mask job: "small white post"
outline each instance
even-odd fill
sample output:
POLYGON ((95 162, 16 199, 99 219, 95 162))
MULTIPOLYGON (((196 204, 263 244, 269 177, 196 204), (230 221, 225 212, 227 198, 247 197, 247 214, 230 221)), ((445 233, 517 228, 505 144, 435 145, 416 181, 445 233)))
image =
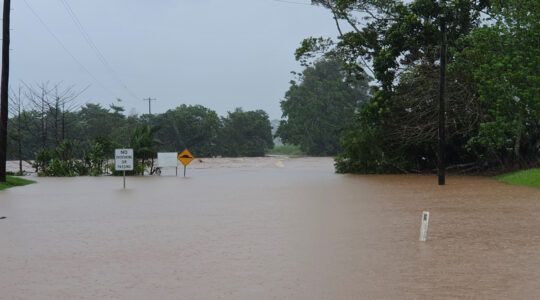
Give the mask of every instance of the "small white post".
POLYGON ((427 238, 428 225, 429 221, 429 212, 425 211, 422 214, 421 228, 420 231, 420 239, 418 240, 425 242, 427 238))

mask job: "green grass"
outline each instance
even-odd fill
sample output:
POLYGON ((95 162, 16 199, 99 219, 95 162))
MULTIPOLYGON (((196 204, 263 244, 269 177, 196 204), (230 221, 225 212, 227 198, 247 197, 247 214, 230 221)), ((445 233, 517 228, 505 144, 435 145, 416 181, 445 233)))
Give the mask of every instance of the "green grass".
POLYGON ((35 181, 29 180, 24 179, 10 176, 7 176, 7 182, 5 183, 1 183, 0 181, 0 190, 2 190, 13 187, 18 186, 22 186, 30 184, 35 183, 35 181))
POLYGON ((301 151, 299 146, 289 145, 279 145, 281 146, 276 146, 268 152, 268 154, 273 155, 303 155, 305 154, 301 151))
POLYGON ((515 185, 534 187, 540 188, 540 168, 535 168, 537 169, 532 169, 515 172, 501 175, 494 177, 500 181, 515 185))

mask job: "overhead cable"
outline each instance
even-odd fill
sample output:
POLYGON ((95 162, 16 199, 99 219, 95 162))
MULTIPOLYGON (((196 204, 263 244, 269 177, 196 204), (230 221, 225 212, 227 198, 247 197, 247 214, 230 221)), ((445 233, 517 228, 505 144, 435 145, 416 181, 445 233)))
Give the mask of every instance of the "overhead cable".
POLYGON ((103 54, 93 41, 91 37, 86 30, 82 24, 80 20, 72 8, 66 0, 60 0, 60 1, 76 26, 76 27, 95 54, 98 59, 101 63, 107 70, 112 77, 133 97, 136 99, 140 99, 128 87, 122 80, 118 74, 111 66, 103 54))
POLYGON ((49 32, 49 33, 63 49, 73 60, 76 64, 88 74, 101 88, 109 93, 112 97, 118 98, 117 95, 108 88, 101 83, 79 60, 72 54, 64 44, 58 37, 48 26, 27 1, 28 0, 23 0, 23 1, 29 9, 32 14, 38 19, 44 29, 49 32))

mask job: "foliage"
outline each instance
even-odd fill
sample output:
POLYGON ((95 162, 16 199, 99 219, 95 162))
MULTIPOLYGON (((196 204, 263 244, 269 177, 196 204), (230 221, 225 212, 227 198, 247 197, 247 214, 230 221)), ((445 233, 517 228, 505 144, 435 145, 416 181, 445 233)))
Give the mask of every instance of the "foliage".
POLYGON ((283 142, 295 145, 299 145, 301 150, 309 155, 315 155, 320 156, 337 154, 340 150, 339 140, 341 128, 353 120, 354 114, 368 98, 368 83, 364 80, 358 80, 349 77, 342 69, 343 63, 337 58, 317 61, 313 66, 308 66, 300 76, 300 83, 291 80, 291 86, 285 96, 285 100, 281 101, 281 106, 285 120, 281 121, 276 134, 283 142))
POLYGON ((103 165, 105 158, 104 146, 100 143, 96 142, 93 147, 93 149, 91 153, 86 157, 86 161, 87 161, 89 166, 88 169, 88 174, 92 176, 97 176, 102 174, 103 172, 103 165))
MULTIPOLYGON (((155 137, 156 133, 160 128, 156 126, 151 126, 147 124, 144 124, 136 128, 135 128, 131 134, 130 141, 130 148, 132 148, 134 152, 134 156, 135 163, 134 168, 141 165, 145 167, 145 161, 152 159, 151 170, 151 174, 153 171, 153 158, 157 155, 158 147, 163 144, 155 137)), ((135 173, 143 175, 144 168, 140 169, 136 169, 140 171, 135 173)))
POLYGON ((17 178, 9 176, 6 177, 6 182, 4 183, 0 183, 0 190, 2 190, 13 187, 18 186, 22 186, 32 184, 36 182, 34 181, 21 178, 17 178))
POLYGON ((263 110, 249 111, 244 112, 241 108, 237 108, 234 112, 229 112, 227 117, 222 119, 223 127, 220 132, 220 141, 221 155, 227 157, 250 156, 264 156, 265 153, 274 146, 271 130, 271 124, 268 115, 263 110))
POLYGON ((154 121, 160 129, 156 136, 163 144, 162 151, 181 151, 186 148, 188 148, 199 157, 208 157, 217 156, 219 151, 217 143, 219 130, 221 129, 221 122, 216 112, 200 105, 190 106, 182 105, 172 110, 169 110, 163 114, 158 115, 154 121))
POLYGON ((100 144, 101 147, 103 152, 103 156, 106 157, 113 157, 115 149, 123 147, 119 143, 115 142, 109 138, 106 137, 101 135, 99 135, 92 138, 91 143, 92 144, 100 144))
POLYGON ((225 118, 221 119, 216 112, 200 105, 181 105, 162 114, 150 115, 133 115, 125 116, 120 100, 107 107, 96 104, 88 103, 76 110, 77 104, 67 108, 68 99, 53 95, 46 83, 35 88, 27 86, 21 90, 21 95, 26 95, 26 104, 19 95, 17 106, 11 108, 12 114, 8 128, 8 159, 33 160, 33 166, 39 175, 48 176, 100 175, 112 171, 116 174, 110 163, 116 148, 134 148, 136 158, 135 171, 127 174, 142 174, 149 168, 153 173, 153 163, 158 151, 169 152, 180 151, 187 148, 198 157, 206 157, 226 155, 221 149, 236 149, 239 142, 241 150, 238 155, 262 155, 274 145, 267 141, 266 133, 268 116, 263 111, 247 112, 243 116, 233 114, 234 121, 225 118), (228 144, 227 133, 222 132, 224 120, 231 121, 230 125, 244 122, 248 127, 235 131, 234 146, 228 144))
POLYGON ((379 86, 370 101, 358 113, 342 140, 343 152, 335 159, 338 172, 360 172, 369 173, 430 171, 436 167, 438 91, 440 38, 439 21, 441 15, 446 16, 449 70, 447 76, 447 142, 446 156, 448 164, 463 165, 473 163, 478 167, 524 165, 535 162, 539 156, 539 65, 539 1, 448 1, 442 6, 435 1, 416 0, 408 2, 371 0, 358 1, 342 0, 314 0, 313 2, 329 9, 336 20, 340 34, 338 41, 308 38, 295 53, 305 65, 318 56, 343 58, 346 69, 352 77, 366 70, 371 71, 379 86), (350 32, 343 32, 340 23, 346 22, 352 28, 350 32), (367 14, 367 21, 357 17, 361 14, 367 14), (483 25, 481 16, 490 16, 483 25))
POLYGON ((377 127, 371 127, 360 119, 353 123, 347 128, 346 133, 342 140, 343 152, 335 158, 335 165, 337 173, 385 173, 388 169, 385 164, 381 149, 385 142, 379 137, 384 136, 379 133, 377 127))
POLYGON ((43 173, 44 173, 46 169, 48 164, 51 160, 55 158, 55 155, 54 151, 52 151, 44 149, 39 149, 36 154, 34 162, 32 166, 38 174, 43 173))
POLYGON ((468 145, 469 149, 485 160, 503 165, 528 165, 530 161, 535 161, 540 153, 540 40, 540 3, 536 1, 512 1, 493 1, 492 12, 498 16, 490 26, 485 25, 477 29, 470 35, 459 40, 463 50, 458 56, 454 68, 460 72, 472 75, 472 79, 477 84, 480 103, 487 108, 478 132, 470 138, 468 145))
POLYGON ((74 158, 73 155, 75 147, 71 141, 64 140, 56 149, 52 150, 40 149, 36 154, 36 158, 32 166, 36 169, 38 176, 45 176, 66 177, 77 176, 86 174, 86 169, 81 161, 74 158))
POLYGON ((125 117, 117 110, 112 113, 107 109, 102 107, 98 104, 87 103, 78 113, 79 120, 79 124, 83 129, 88 138, 92 138, 98 136, 109 137, 112 133, 114 129, 121 126, 125 117))
POLYGON ((55 151, 56 153, 56 157, 63 161, 67 161, 71 159, 75 156, 75 150, 76 152, 75 146, 73 142, 68 140, 63 140, 60 144, 60 145, 56 147, 55 151))
POLYGON ((532 169, 524 170, 507 174, 504 174, 494 177, 500 181, 515 185, 535 187, 540 188, 540 168, 535 168, 537 169, 532 169))
POLYGON ((16 153, 18 140, 20 137, 22 146, 21 149, 22 159, 28 159, 33 158, 35 153, 41 146, 40 140, 38 135, 40 120, 40 114, 36 111, 22 111, 20 117, 22 133, 19 136, 18 129, 18 118, 16 117, 10 118, 8 122, 8 135, 10 139, 8 141, 8 159, 13 159, 18 158, 18 153, 16 153))
POLYGON ((57 158, 52 158, 45 166, 44 171, 37 174, 40 176, 67 177, 70 177, 84 175, 86 170, 85 170, 84 166, 81 161, 73 159, 61 160, 57 158))

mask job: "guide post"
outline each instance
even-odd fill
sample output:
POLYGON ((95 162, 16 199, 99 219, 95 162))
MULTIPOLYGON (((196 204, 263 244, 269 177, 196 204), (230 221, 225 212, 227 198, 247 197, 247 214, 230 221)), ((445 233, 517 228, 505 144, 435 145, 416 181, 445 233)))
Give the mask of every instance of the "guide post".
POLYGON ((123 171, 123 189, 125 189, 126 185, 125 171, 132 171, 133 169, 133 149, 115 149, 115 170, 118 171, 123 171))
POLYGON ((429 221, 429 212, 425 211, 422 214, 421 228, 420 233, 420 239, 418 240, 425 242, 427 238, 427 234, 429 221))

